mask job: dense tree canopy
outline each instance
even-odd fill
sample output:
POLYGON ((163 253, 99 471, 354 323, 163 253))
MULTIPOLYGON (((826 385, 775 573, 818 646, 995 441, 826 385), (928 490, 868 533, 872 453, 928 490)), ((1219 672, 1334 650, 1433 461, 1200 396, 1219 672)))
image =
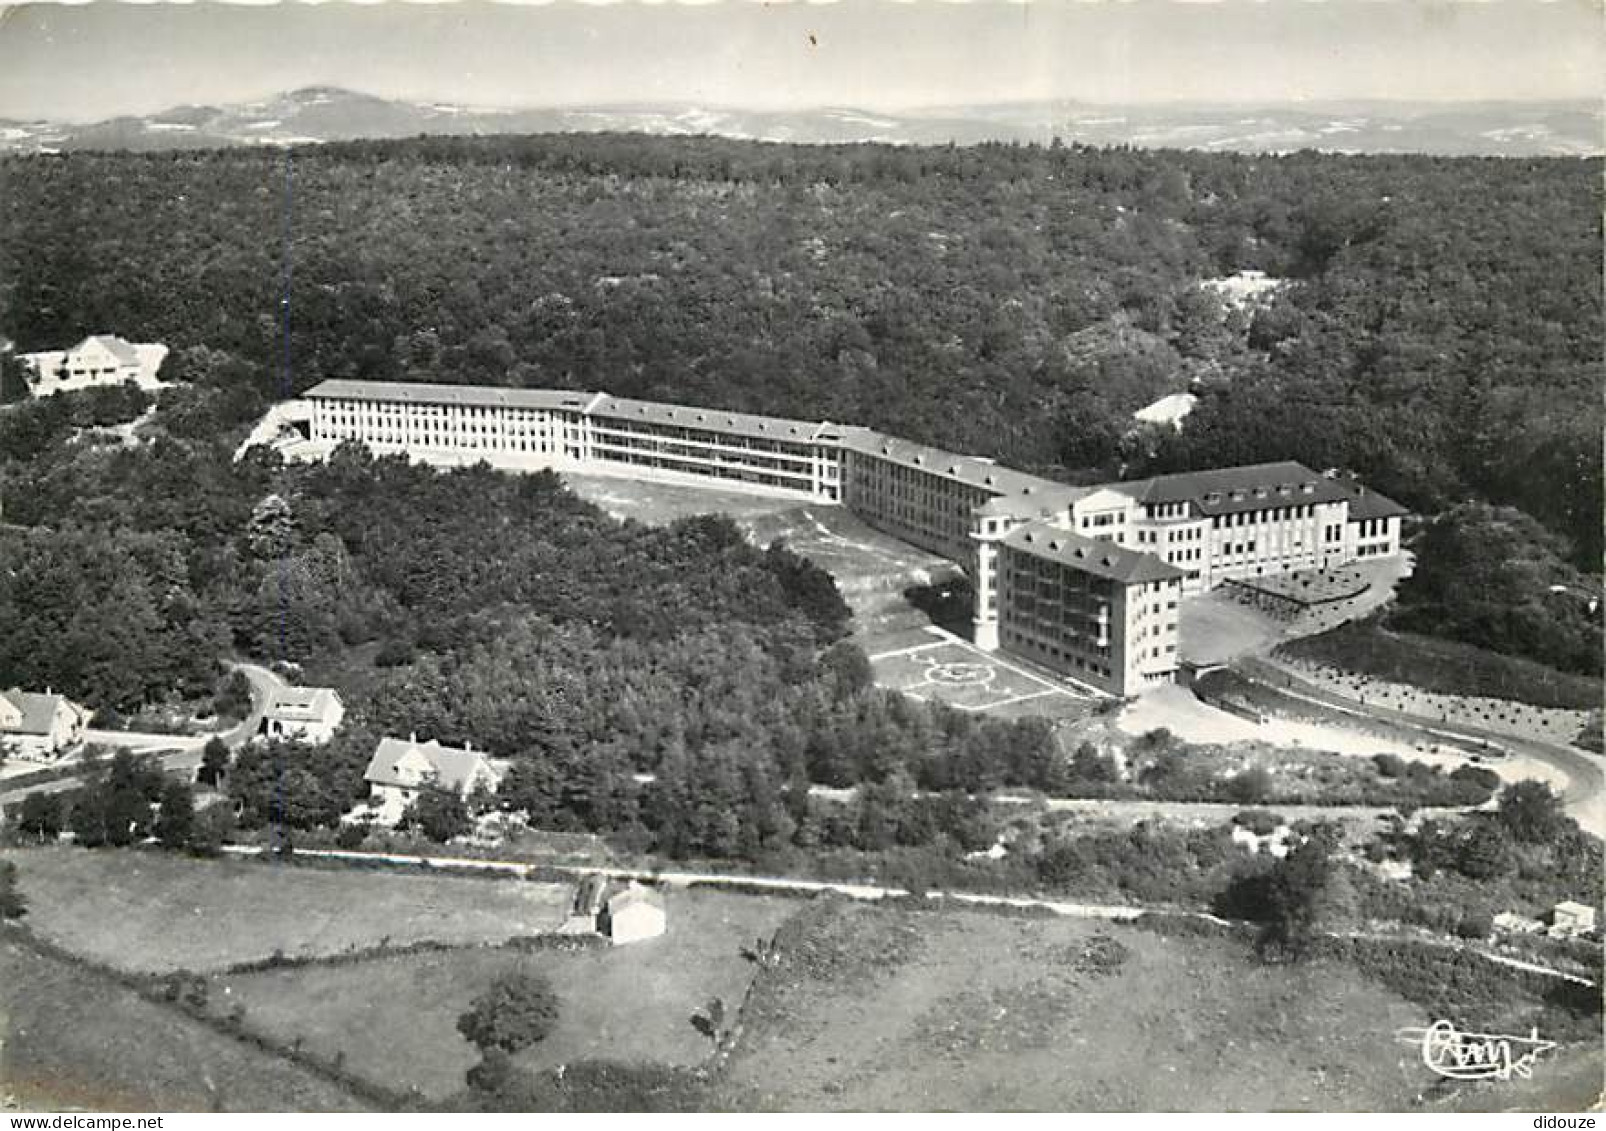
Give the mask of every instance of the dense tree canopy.
POLYGON ((356 142, 298 150, 8 157, 0 161, 0 328, 27 349, 62 345, 100 326, 173 344, 170 373, 230 390, 231 403, 189 399, 193 427, 334 376, 564 386, 862 423, 1028 466, 1142 470, 1293 457, 1319 467, 1347 465, 1424 513, 1472 495, 1521 508, 1567 539, 1577 562, 1596 563, 1600 552, 1601 165, 1595 160, 1241 155, 1074 147, 795 147, 720 140, 590 136, 356 142), (1201 281, 1251 267, 1291 281, 1266 303, 1228 315, 1201 281), (1204 398, 1184 431, 1130 435, 1132 409, 1194 382, 1204 398))
POLYGON ((1401 589, 1399 610, 1390 616, 1390 625, 1406 630, 1441 636, 1500 652, 1528 657, 1556 668, 1597 676, 1602 670, 1601 590, 1599 584, 1567 563, 1565 542, 1518 509, 1468 502, 1429 521, 1416 545, 1417 567, 1401 589))

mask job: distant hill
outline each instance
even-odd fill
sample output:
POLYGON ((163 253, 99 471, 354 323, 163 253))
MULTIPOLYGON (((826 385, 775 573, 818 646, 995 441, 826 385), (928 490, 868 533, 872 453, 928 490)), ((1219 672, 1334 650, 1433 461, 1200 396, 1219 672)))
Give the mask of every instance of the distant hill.
POLYGON ((1519 157, 1599 154, 1602 150, 1603 116, 1593 102, 1452 104, 1354 103, 1289 106, 1102 106, 1061 101, 944 107, 892 115, 844 107, 781 112, 683 106, 629 105, 534 109, 498 109, 397 101, 337 88, 311 87, 255 102, 222 107, 184 106, 141 117, 121 117, 89 124, 0 120, 0 151, 57 151, 77 149, 163 150, 251 145, 278 145, 419 135, 622 131, 669 135, 712 134, 735 138, 804 143, 972 144, 985 141, 1045 143, 1057 137, 1068 143, 1266 152, 1306 149, 1360 153, 1482 154, 1519 157))

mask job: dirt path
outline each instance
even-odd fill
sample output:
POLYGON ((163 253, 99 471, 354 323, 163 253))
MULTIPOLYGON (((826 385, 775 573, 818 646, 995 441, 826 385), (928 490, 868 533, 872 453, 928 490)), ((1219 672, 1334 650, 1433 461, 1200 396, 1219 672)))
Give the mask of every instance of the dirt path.
MULTIPOLYGON (((634 879, 674 886, 700 885, 809 894, 829 892, 869 901, 909 896, 907 889, 864 883, 851 883, 776 876, 759 876, 701 871, 674 871, 598 866, 575 867, 519 861, 312 849, 296 849, 295 856, 370 864, 377 862, 407 867, 438 867, 509 873, 527 877, 533 870, 557 871, 575 876, 598 874, 619 879, 634 879)), ((1063 917, 1109 921, 1132 921, 1149 912, 1164 912, 1226 927, 1231 922, 1202 911, 1149 904, 1101 904, 977 893, 937 891, 925 893, 926 898, 977 906, 1044 910, 1063 917)), ((1432 945, 1468 950, 1502 964, 1593 987, 1595 983, 1571 973, 1496 955, 1449 940, 1432 939, 1432 945)), ((222 851, 233 855, 262 856, 271 850, 252 846, 227 845, 222 851)))

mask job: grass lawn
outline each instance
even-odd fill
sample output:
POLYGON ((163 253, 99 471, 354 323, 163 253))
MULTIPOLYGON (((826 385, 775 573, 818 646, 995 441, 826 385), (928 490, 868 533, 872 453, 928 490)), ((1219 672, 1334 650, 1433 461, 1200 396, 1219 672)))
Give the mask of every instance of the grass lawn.
POLYGON ((222 1035, 175 1011, 149 1002, 101 974, 77 968, 33 952, 0 932, 0 1093, 11 1095, 25 1110, 184 1111, 359 1111, 363 1105, 343 1090, 282 1059, 222 1035))
POLYGON ((82 849, 65 847, 0 851, 18 865, 20 886, 29 901, 28 925, 34 932, 66 949, 119 968, 138 972, 207 971, 268 957, 277 949, 288 956, 317 955, 423 940, 457 943, 500 942, 549 930, 561 922, 571 895, 567 885, 387 872, 341 871, 233 859, 197 860, 155 851, 82 849))
POLYGON ((1601 700, 1600 680, 1561 672, 1528 660, 1503 655, 1457 642, 1383 629, 1374 619, 1347 624, 1321 634, 1283 644, 1278 654, 1300 661, 1321 664, 1438 693, 1514 700, 1539 706, 1579 709, 1599 708, 1601 700))
POLYGON ((1260 965, 1240 941, 1210 938, 1165 938, 1139 929, 1080 921, 1009 918, 976 913, 895 910, 854 905, 814 905, 809 912, 831 915, 811 936, 803 961, 790 957, 754 997, 759 1004, 722 1083, 733 1101, 772 1110, 1400 1110, 1432 1080, 1415 1051, 1394 1042, 1396 1029, 1431 1022, 1418 1007, 1343 965, 1325 961, 1294 967, 1260 965), (1117 968, 1107 971, 1088 956, 1117 949, 1098 935, 1126 950, 1117 968))
POLYGON ((717 995, 733 1015, 757 969, 740 955, 740 948, 770 934, 802 905, 792 900, 697 891, 668 892, 668 932, 659 938, 621 947, 572 952, 476 948, 217 977, 210 997, 213 1005, 245 1005, 245 1026, 288 1042, 304 1036, 307 1050, 332 1056, 343 1051, 346 1068, 391 1088, 417 1088, 433 1098, 459 1091, 478 1055, 456 1030, 456 1019, 496 974, 513 967, 546 973, 562 1001, 560 1021, 553 1035, 518 1058, 531 1068, 544 1068, 591 1057, 692 1066, 710 1055, 711 1043, 692 1026, 691 1015, 717 995))
POLYGON ((564 484, 577 495, 617 518, 627 518, 649 525, 666 525, 680 518, 722 512, 739 521, 799 506, 802 501, 798 498, 725 488, 711 484, 657 482, 607 475, 563 473, 564 484))

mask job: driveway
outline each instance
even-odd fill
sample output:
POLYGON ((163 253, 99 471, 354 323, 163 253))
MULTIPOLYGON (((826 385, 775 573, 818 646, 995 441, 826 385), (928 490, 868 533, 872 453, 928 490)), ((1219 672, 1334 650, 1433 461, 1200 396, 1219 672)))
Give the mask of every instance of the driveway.
MULTIPOLYGON (((84 733, 84 742, 91 744, 157 755, 164 770, 170 773, 192 773, 200 767, 205 745, 214 737, 220 737, 233 750, 240 748, 256 733, 264 713, 275 692, 286 685, 284 681, 269 669, 251 663, 228 661, 228 666, 243 673, 251 684, 253 705, 250 715, 228 730, 198 735, 173 735, 113 730, 88 729, 84 733)), ((33 792, 52 793, 75 788, 77 777, 69 777, 8 789, 0 782, 0 805, 15 803, 33 792)))

